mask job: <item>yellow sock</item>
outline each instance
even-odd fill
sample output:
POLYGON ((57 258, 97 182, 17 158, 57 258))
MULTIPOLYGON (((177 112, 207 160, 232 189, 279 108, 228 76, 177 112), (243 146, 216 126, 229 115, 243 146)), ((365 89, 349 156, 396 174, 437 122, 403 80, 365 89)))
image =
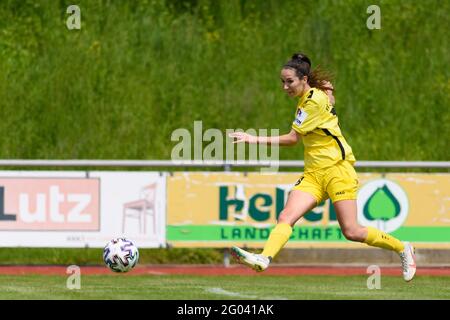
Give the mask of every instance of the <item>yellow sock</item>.
POLYGON ((390 235, 372 227, 367 227, 368 231, 367 238, 363 242, 371 246, 382 248, 398 252, 399 253, 404 250, 404 246, 402 242, 394 237, 390 235))
POLYGON ((269 238, 264 247, 262 254, 267 257, 274 258, 278 252, 279 252, 289 239, 292 233, 292 228, 289 224, 285 223, 278 223, 275 227, 270 234, 269 238))

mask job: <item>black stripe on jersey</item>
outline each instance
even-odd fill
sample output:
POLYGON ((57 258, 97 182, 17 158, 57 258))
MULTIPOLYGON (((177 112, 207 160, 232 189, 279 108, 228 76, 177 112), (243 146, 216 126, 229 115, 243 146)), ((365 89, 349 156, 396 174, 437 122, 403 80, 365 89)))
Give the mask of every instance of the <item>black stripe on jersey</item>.
POLYGON ((339 139, 335 136, 331 134, 331 132, 327 129, 322 129, 325 134, 332 137, 337 143, 341 151, 342 156, 342 160, 345 160, 345 151, 343 146, 339 139))

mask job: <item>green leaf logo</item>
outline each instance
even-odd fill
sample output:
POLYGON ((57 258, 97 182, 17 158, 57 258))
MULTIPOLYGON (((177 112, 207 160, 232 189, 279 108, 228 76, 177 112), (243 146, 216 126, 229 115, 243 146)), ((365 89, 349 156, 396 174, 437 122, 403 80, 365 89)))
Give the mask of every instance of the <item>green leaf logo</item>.
POLYGON ((386 221, 396 217, 399 215, 401 209, 398 201, 386 185, 382 186, 384 187, 379 188, 369 197, 364 206, 363 212, 365 217, 369 220, 382 220, 386 221))

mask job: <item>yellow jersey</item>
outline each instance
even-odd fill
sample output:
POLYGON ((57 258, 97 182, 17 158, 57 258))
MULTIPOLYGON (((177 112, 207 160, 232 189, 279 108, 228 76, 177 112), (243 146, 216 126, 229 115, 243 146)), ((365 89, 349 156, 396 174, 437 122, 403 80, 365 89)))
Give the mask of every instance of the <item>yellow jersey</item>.
POLYGON ((299 100, 292 128, 301 135, 304 145, 304 150, 305 172, 310 172, 325 168, 330 167, 342 160, 346 160, 353 164, 355 160, 352 150, 341 133, 335 109, 331 104, 326 93, 316 88, 311 88, 299 100))

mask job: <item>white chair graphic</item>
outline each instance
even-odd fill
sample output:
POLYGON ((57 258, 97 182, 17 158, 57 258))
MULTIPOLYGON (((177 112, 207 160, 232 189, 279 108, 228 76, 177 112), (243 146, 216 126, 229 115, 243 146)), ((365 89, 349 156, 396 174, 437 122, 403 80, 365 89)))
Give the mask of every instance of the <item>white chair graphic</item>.
POLYGON ((147 220, 147 216, 152 216, 152 234, 156 235, 156 190, 157 184, 153 183, 146 186, 141 189, 139 199, 125 203, 123 205, 123 210, 122 233, 126 232, 125 231, 126 223, 127 218, 131 218, 138 219, 139 225, 139 232, 146 235, 147 220))

